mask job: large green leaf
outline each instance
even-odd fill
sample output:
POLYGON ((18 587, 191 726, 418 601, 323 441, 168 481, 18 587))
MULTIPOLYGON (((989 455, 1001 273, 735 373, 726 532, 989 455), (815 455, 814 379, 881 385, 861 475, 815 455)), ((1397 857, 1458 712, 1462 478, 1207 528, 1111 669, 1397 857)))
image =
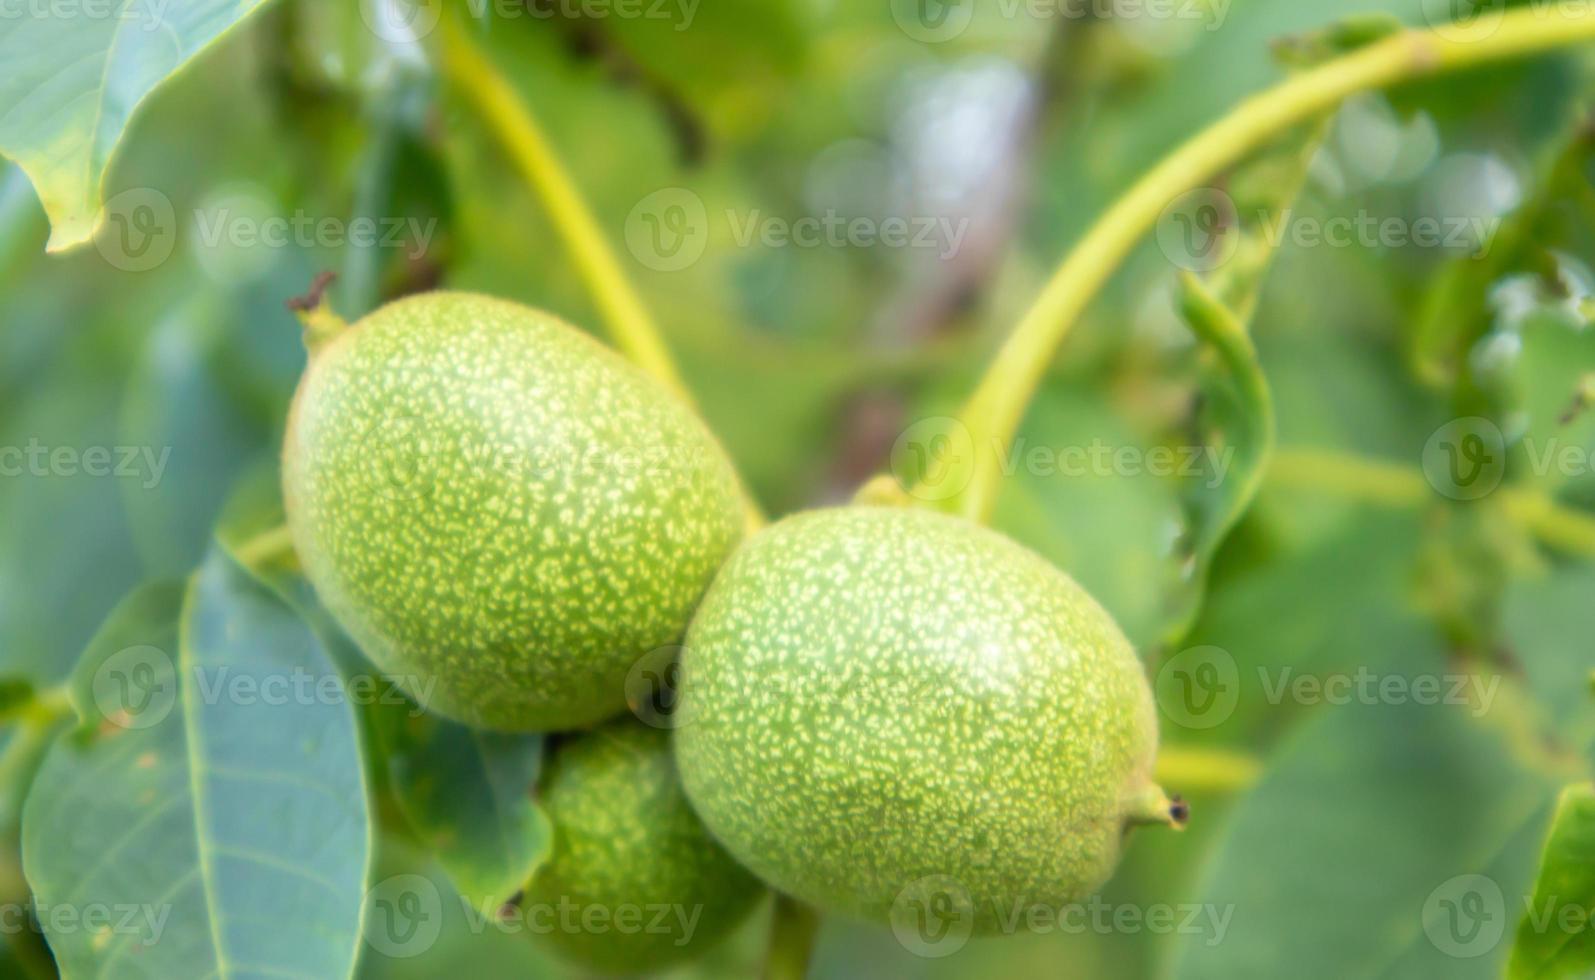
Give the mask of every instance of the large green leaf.
POLYGON ((73 699, 85 726, 56 742, 37 777, 23 814, 24 868, 41 910, 40 918, 64 976, 308 976, 332 978, 351 974, 356 958, 372 833, 355 719, 332 665, 312 634, 284 604, 224 555, 215 551, 184 591, 165 586, 139 592, 118 608, 93 642, 73 678, 73 699))
MULTIPOLYGON (((480 732, 424 712, 377 672, 321 603, 303 574, 279 564, 261 563, 253 570, 305 618, 344 673, 352 689, 360 689, 375 781, 391 797, 408 828, 448 874, 456 890, 476 909, 492 909, 512 897, 548 856, 553 829, 532 796, 543 758, 542 735, 480 732)), ((283 518, 274 464, 239 482, 225 509, 217 536, 236 553, 251 537, 280 526, 283 518)))
POLYGON ((386 761, 391 791, 409 823, 447 871, 457 890, 479 909, 493 909, 513 896, 548 856, 552 843, 552 825, 531 796, 544 754, 541 736, 481 732, 424 713, 391 690, 396 699, 386 699, 374 709, 375 726, 386 761))
POLYGON ((259 7, 264 0, 187 0, 181 3, 148 3, 120 0, 111 4, 31 5, 25 14, 0 17, 0 63, 7 65, 0 82, 0 151, 14 159, 30 177, 52 223, 50 250, 62 250, 90 239, 100 218, 103 173, 131 117, 150 92, 228 29, 259 7))
POLYGON ((1204 901, 1228 912, 1232 924, 1222 941, 1183 941, 1175 975, 1184 978, 1253 976, 1459 978, 1497 976, 1507 951, 1506 929, 1526 895, 1527 864, 1539 830, 1536 819, 1553 788, 1548 779, 1525 769, 1488 722, 1480 722, 1469 707, 1390 700, 1329 708, 1287 742, 1256 791, 1241 804, 1200 891, 1204 901))
POLYGON ((1559 799, 1530 905, 1521 919, 1509 965, 1509 976, 1515 980, 1566 976, 1595 966, 1595 947, 1590 940, 1589 925, 1595 901, 1595 788, 1586 783, 1567 787, 1559 799))

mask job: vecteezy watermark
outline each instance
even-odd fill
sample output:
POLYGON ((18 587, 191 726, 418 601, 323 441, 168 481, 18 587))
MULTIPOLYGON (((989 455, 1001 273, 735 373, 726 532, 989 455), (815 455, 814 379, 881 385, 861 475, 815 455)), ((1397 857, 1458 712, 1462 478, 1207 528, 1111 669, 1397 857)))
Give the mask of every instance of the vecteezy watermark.
POLYGON ((1509 903, 1498 882, 1486 875, 1471 873, 1447 878, 1430 892, 1422 906, 1421 919, 1424 932, 1434 947, 1452 958, 1475 959, 1498 949, 1515 915, 1521 928, 1537 935, 1554 935, 1568 943, 1588 943, 1595 935, 1592 931, 1595 916, 1585 899, 1550 895, 1540 897, 1525 895, 1509 903))
POLYGON ((144 272, 161 266, 174 252, 178 234, 178 224, 173 204, 165 194, 152 188, 132 188, 114 195, 103 205, 94 236, 96 250, 109 265, 127 272, 144 272))
MULTIPOLYGON (((1154 477, 1198 481, 1211 490, 1228 478, 1236 448, 1201 445, 1116 445, 1098 437, 1085 444, 1036 444, 1021 436, 1009 442, 994 438, 983 450, 994 455, 998 472, 1006 479, 1022 473, 1039 478, 1154 477)), ((977 446, 968 426, 950 416, 932 416, 912 422, 895 440, 890 459, 891 473, 905 492, 925 501, 947 500, 966 489, 973 477, 977 446)))
MULTIPOLYGON (((693 940, 703 913, 702 904, 626 902, 612 904, 584 901, 565 895, 552 901, 474 902, 464 895, 455 895, 466 927, 475 936, 491 931, 509 935, 527 934, 642 935, 665 937, 671 945, 686 946, 693 940)), ((390 958, 411 958, 429 951, 442 932, 445 906, 441 893, 431 880, 418 874, 401 874, 379 881, 367 891, 364 939, 371 948, 390 958)))
POLYGON ((189 212, 186 231, 170 198, 158 189, 144 187, 125 190, 109 199, 102 208, 94 239, 97 251, 112 266, 126 272, 146 272, 161 266, 172 256, 180 240, 186 239, 208 269, 241 278, 260 273, 272 260, 272 254, 288 249, 392 249, 413 260, 427 253, 436 234, 438 219, 409 216, 316 216, 300 209, 280 215, 262 195, 244 189, 219 196, 189 212), (215 257, 225 252, 230 256, 225 261, 215 257))
POLYGON ((146 947, 154 946, 160 941, 172 910, 171 904, 135 903, 46 903, 33 899, 26 903, 0 903, 0 935, 10 936, 39 931, 56 935, 79 932, 91 933, 98 937, 114 937, 146 947))
POLYGON ((198 243, 210 249, 225 244, 244 249, 251 248, 281 249, 290 248, 381 248, 402 251, 408 259, 417 259, 426 253, 435 234, 437 218, 424 220, 414 217, 357 217, 350 219, 311 215, 300 209, 289 215, 259 216, 237 213, 224 206, 212 214, 197 208, 193 214, 198 243))
POLYGON ((1144 447, 1112 444, 1099 438, 1086 445, 1030 445, 1024 437, 1018 437, 999 456, 999 468, 1004 476, 1013 476, 1021 470, 1032 476, 1074 478, 1114 476, 1136 477, 1141 475, 1202 481, 1209 490, 1221 485, 1227 476, 1235 453, 1234 446, 1220 448, 1208 445, 1160 446, 1144 447))
MULTIPOLYGON (((1310 673, 1291 667, 1258 666, 1255 673, 1260 701, 1273 706, 1289 703, 1306 706, 1318 705, 1461 706, 1478 718, 1492 709, 1502 679, 1501 675, 1467 671, 1427 673, 1381 673, 1362 665, 1349 672, 1310 673)), ((1233 656, 1220 647, 1207 645, 1188 648, 1168 659, 1158 671, 1154 686, 1156 700, 1163 713, 1176 724, 1194 730, 1212 728, 1231 718, 1241 699, 1242 675, 1233 656)))
POLYGON ((1429 483, 1440 494, 1455 500, 1475 500, 1485 496, 1500 486, 1506 470, 1506 448, 1504 434, 1491 420, 1481 417, 1471 416, 1454 420, 1436 430, 1426 442, 1422 456, 1422 468, 1429 483))
POLYGON ((980 900, 955 876, 937 874, 920 878, 899 889, 888 916, 894 936, 907 951, 924 958, 942 958, 957 952, 967 943, 979 921, 982 934, 1013 935, 1020 933, 1122 935, 1148 934, 1196 937, 1211 947, 1224 941, 1236 908, 1205 903, 1149 904, 1111 903, 1096 895, 1082 902, 980 900))
POLYGON ((525 18, 541 20, 562 19, 615 20, 649 20, 669 23, 677 33, 691 28, 701 0, 464 0, 463 4, 473 17, 480 18, 491 15, 502 19, 525 18))
POLYGON ((429 36, 441 21, 445 0, 358 0, 360 15, 369 30, 379 39, 394 45, 414 44, 429 36))
POLYGON ((1287 242, 1299 248, 1331 247, 1399 248, 1409 246, 1427 249, 1445 249, 1465 253, 1474 258, 1484 258, 1503 218, 1466 215, 1409 219, 1395 216, 1379 216, 1362 209, 1355 214, 1321 218, 1300 215, 1293 209, 1287 208, 1276 212, 1258 211, 1258 221, 1265 241, 1274 249, 1287 242))
POLYGON ((97 21, 113 20, 146 31, 156 31, 167 25, 166 13, 173 0, 0 0, 0 20, 64 20, 97 21))
POLYGON ((685 648, 668 644, 650 651, 638 659, 629 670, 625 683, 626 702, 634 716, 651 727, 667 730, 682 727, 689 721, 682 695, 686 686, 682 679, 680 657, 685 648))
POLYGON ((374 951, 391 958, 409 958, 423 954, 435 944, 443 929, 443 902, 436 885, 426 877, 414 874, 403 874, 386 878, 374 884, 366 893, 363 938, 374 951))
POLYGON ((130 445, 75 447, 46 445, 36 438, 30 438, 25 446, 0 446, 0 478, 62 478, 83 477, 139 480, 143 489, 154 489, 160 482, 171 452, 171 447, 136 446, 130 445))
MULTIPOLYGON (((876 248, 931 251, 944 261, 957 255, 965 239, 969 224, 968 218, 932 215, 849 216, 833 209, 820 214, 793 218, 768 214, 759 209, 743 211, 728 207, 722 216, 730 241, 738 248, 876 248)), ((684 188, 675 187, 658 190, 639 201, 627 216, 623 236, 629 251, 642 265, 659 272, 679 271, 695 264, 703 255, 713 234, 711 215, 700 196, 684 188)))
POLYGON ((940 259, 947 260, 957 255, 968 229, 968 219, 943 216, 890 216, 883 218, 843 215, 832 208, 821 214, 789 219, 752 209, 740 217, 733 208, 725 212, 737 248, 748 248, 755 242, 767 248, 795 247, 800 248, 867 248, 877 246, 893 249, 913 248, 935 251, 940 259))
POLYGON ((1240 678, 1236 660, 1226 651, 1216 646, 1204 645, 1184 650, 1168 659, 1159 670, 1154 686, 1156 701, 1166 716, 1181 726, 1197 730, 1215 727, 1232 716, 1240 698, 1240 678))
MULTIPOLYGON (((669 23, 674 31, 681 32, 691 27, 701 0, 461 0, 456 5, 461 15, 477 21, 526 19, 537 20, 649 20, 669 23)), ((373 34, 390 43, 411 43, 424 39, 433 32, 441 21, 445 0, 359 0, 362 19, 373 34)))
MULTIPOLYGON (((1271 249, 1288 243, 1299 248, 1402 248, 1445 249, 1477 258, 1485 257, 1503 218, 1497 216, 1461 215, 1406 217, 1377 215, 1362 209, 1355 214, 1324 217, 1305 215, 1293 208, 1278 209, 1258 208, 1251 224, 1271 249)), ((1209 272, 1226 264, 1236 255, 1245 231, 1236 203, 1226 192, 1216 188, 1197 188, 1176 198, 1161 213, 1154 235, 1161 251, 1176 266, 1194 272, 1209 272)))
POLYGON ((1435 33, 1449 41, 1468 43, 1488 40, 1498 31, 1509 9, 1524 11, 1537 18, 1545 18, 1557 15, 1570 16, 1587 15, 1595 5, 1591 0, 1531 0, 1518 4, 1509 4, 1508 0, 1422 0, 1421 9, 1424 21, 1435 33))
POLYGON ((193 665, 181 675, 172 656, 156 646, 136 645, 117 651, 97 668, 90 683, 94 701, 102 716, 113 725, 132 730, 151 728, 169 717, 186 683, 188 696, 203 705, 269 706, 308 705, 385 705, 405 708, 415 717, 430 703, 438 679, 434 676, 381 677, 364 673, 345 677, 336 673, 318 673, 298 667, 282 672, 259 673, 235 669, 228 665, 193 665), (415 699, 414 705, 400 689, 415 699))
POLYGON ((702 904, 664 903, 596 903, 563 896, 553 901, 522 901, 505 905, 475 904, 461 895, 460 904, 470 931, 479 935, 489 929, 508 934, 548 935, 554 933, 600 935, 608 934, 664 936, 675 946, 687 946, 695 935, 703 910, 702 904))
MULTIPOLYGON (((1436 492, 1454 500, 1476 500, 1494 491, 1503 483, 1507 465, 1508 440, 1500 427, 1488 418, 1471 416, 1453 420, 1439 427, 1428 439, 1423 450, 1422 466, 1426 479, 1436 492)), ((1595 446, 1554 436, 1544 437, 1528 434, 1512 444, 1522 452, 1521 460, 1531 475, 1541 478, 1556 476, 1571 479, 1595 475, 1595 446)))
MULTIPOLYGON (((1210 31, 1219 29, 1227 18, 1232 0, 980 0, 992 14, 1005 20, 1024 18, 1037 21, 1064 20, 1099 20, 1109 22, 1142 21, 1166 22, 1185 21, 1201 24, 1210 31)), ((964 34, 973 22, 977 0, 890 0, 893 18, 904 33, 915 41, 938 43, 953 40, 964 34)))
POLYGON ((1434 888, 1425 901, 1421 918, 1424 931, 1433 945, 1442 952, 1455 958, 1472 958, 1486 954, 1498 945, 1506 929, 1506 910, 1503 895, 1498 884, 1486 876, 1475 874, 1454 876, 1434 888))

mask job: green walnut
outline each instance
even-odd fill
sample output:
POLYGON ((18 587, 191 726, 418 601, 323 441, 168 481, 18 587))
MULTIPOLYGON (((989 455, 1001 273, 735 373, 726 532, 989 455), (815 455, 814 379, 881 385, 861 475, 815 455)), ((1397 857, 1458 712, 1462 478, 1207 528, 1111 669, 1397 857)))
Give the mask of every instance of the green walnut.
POLYGON ((651 972, 695 957, 724 937, 759 901, 764 887, 712 840, 682 793, 671 755, 669 734, 624 718, 571 738, 555 748, 540 790, 540 800, 554 827, 552 858, 535 875, 521 902, 533 934, 567 959, 596 970, 611 973, 651 972))
POLYGON ((287 426, 282 471, 288 523, 305 571, 326 605, 369 657, 426 708, 475 726, 500 730, 558 730, 589 726, 624 709, 626 672, 642 654, 678 640, 705 588, 741 536, 744 520, 737 478, 715 439, 690 409, 593 339, 546 313, 480 295, 439 291, 394 302, 348 328, 311 330, 311 359, 296 393, 287 426))
POLYGON ((746 541, 717 577, 694 618, 682 656, 676 753, 685 790, 708 827, 736 858, 773 886, 824 909, 895 923, 929 897, 953 901, 973 933, 992 933, 1027 907, 1059 905, 1088 897, 1113 873, 1127 828, 1140 823, 1183 824, 1185 805, 1166 796, 1150 779, 1157 744, 1155 707, 1141 664, 1111 617, 1074 581, 1039 556, 998 534, 953 516, 895 507, 856 506, 798 514, 746 541))

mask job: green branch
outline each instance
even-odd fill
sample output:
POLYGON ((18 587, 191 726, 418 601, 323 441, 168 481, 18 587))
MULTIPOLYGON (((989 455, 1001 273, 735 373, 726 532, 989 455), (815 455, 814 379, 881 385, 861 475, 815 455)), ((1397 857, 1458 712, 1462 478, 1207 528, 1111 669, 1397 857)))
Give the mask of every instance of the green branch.
POLYGON ((1232 794, 1249 790, 1261 776, 1263 765, 1260 759, 1247 752, 1215 747, 1166 746, 1159 749, 1155 770, 1155 778, 1158 783, 1178 787, 1182 794, 1197 793, 1232 794))
MULTIPOLYGON (((473 105, 506 150, 518 171, 542 202, 595 303, 610 336, 622 353, 689 407, 696 403, 681 376, 654 320, 625 273, 589 206, 525 101, 521 99, 504 75, 495 67, 458 16, 446 16, 441 19, 442 69, 462 96, 473 105)), ((744 508, 750 533, 763 525, 763 514, 744 486, 744 508)))
POLYGON ((46 749, 64 721, 72 715, 73 709, 66 685, 35 693, 31 702, 21 711, 13 734, 0 753, 0 832, 10 828, 20 818, 22 805, 29 782, 46 749))
MULTIPOLYGON (((1329 450, 1296 448, 1277 451, 1266 476, 1269 484, 1307 492, 1320 493, 1386 507, 1417 507, 1437 497, 1421 471, 1416 468, 1329 450)), ((1507 517, 1554 548, 1578 556, 1595 557, 1595 515, 1560 505, 1540 490, 1502 486, 1491 497, 1499 501, 1507 517)))
POLYGON ((631 360, 688 404, 693 402, 652 317, 624 271, 583 196, 530 109, 491 61, 459 17, 445 16, 441 21, 442 49, 441 67, 460 93, 483 118, 550 215, 615 344, 631 360))
POLYGON ((288 526, 284 524, 270 528, 239 544, 232 551, 233 557, 239 564, 253 572, 278 563, 293 563, 298 561, 288 526))
POLYGON ((1503 13, 1488 37, 1464 39, 1416 30, 1399 33, 1308 70, 1245 102, 1159 163, 1103 214, 1079 242, 1014 329, 961 413, 976 446, 971 481, 954 503, 967 516, 982 520, 991 508, 1000 474, 1000 449, 1011 441, 1055 351, 1082 313, 1171 201, 1226 170, 1292 127, 1334 107, 1356 93, 1595 40, 1595 14, 1529 6, 1503 13))
POLYGON ((814 939, 818 929, 818 916, 814 910, 786 895, 776 894, 774 902, 764 980, 803 980, 807 972, 814 939))

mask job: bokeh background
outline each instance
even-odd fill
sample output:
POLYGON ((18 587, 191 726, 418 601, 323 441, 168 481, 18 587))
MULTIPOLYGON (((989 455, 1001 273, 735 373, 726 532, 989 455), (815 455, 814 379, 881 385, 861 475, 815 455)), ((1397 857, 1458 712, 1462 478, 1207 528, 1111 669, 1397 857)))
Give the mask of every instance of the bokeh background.
MULTIPOLYGON (((1535 508, 1595 505, 1588 455, 1595 427, 1576 399, 1595 355, 1586 320, 1595 197, 1589 184, 1591 52, 1582 51, 1352 99, 1328 123, 1290 220, 1320 226, 1334 218, 1478 220, 1489 234, 1440 246, 1284 238, 1251 325, 1278 407, 1280 448, 1260 498, 1219 553, 1206 594, 1194 597, 1178 558, 1188 488, 1179 479, 1111 470, 1068 476, 1019 469, 1003 482, 995 523, 1079 578, 1119 618, 1157 680, 1164 742, 1224 771, 1189 771, 1194 817, 1186 834, 1138 833, 1103 902, 1139 911, 1144 925, 1031 930, 927 959, 881 928, 827 921, 812 969, 822 977, 1499 976, 1524 907, 1557 790, 1586 777, 1595 578, 1587 538, 1548 536, 1535 508), (1497 491, 1460 501, 1434 473, 1448 424, 1488 418, 1511 445, 1497 491), (1487 701, 1429 704, 1382 694, 1331 699, 1280 683, 1360 676, 1417 680, 1494 691, 1487 701), (1525 451, 1535 437, 1584 451, 1584 466, 1536 467, 1525 451), (1209 685, 1219 707, 1179 701, 1192 683, 1209 685)), ((904 430, 956 407, 1003 336, 1092 218, 1183 137, 1292 69, 1290 37, 1369 11, 1423 26, 1446 4, 1189 0, 1190 16, 1150 17, 1142 5, 947 4, 952 20, 930 28, 918 6, 879 0, 704 0, 633 17, 548 7, 493 17, 483 43, 543 122, 661 325, 706 416, 769 513, 843 500, 888 463, 904 430), (919 243, 767 240, 764 229, 825 218, 935 229, 919 243)), ((165 462, 118 477, 22 472, 0 477, 0 668, 44 686, 62 681, 104 615, 137 583, 194 568, 237 482, 271 467, 304 349, 285 303, 324 269, 339 272, 331 302, 350 319, 397 295, 438 286, 486 291, 544 307, 596 332, 597 313, 543 209, 480 121, 428 68, 426 47, 389 39, 357 0, 276 0, 201 56, 138 113, 107 180, 113 209, 160 218, 156 253, 104 234, 90 247, 47 257, 48 222, 21 171, 0 168, 0 447, 136 447, 165 462), (348 244, 356 218, 375 222, 385 241, 348 244)), ((1189 445, 1201 405, 1204 356, 1174 306, 1177 263, 1149 237, 1066 343, 1022 428, 1028 447, 1189 445)), ((360 973, 373 977, 565 975, 530 943, 452 916, 426 955, 400 961, 366 950, 360 973)), ((692 975, 749 975, 761 954, 763 912, 692 975)), ((442 875, 395 839, 383 867, 442 875)), ((7 891, 26 889, 8 850, 7 891)))

